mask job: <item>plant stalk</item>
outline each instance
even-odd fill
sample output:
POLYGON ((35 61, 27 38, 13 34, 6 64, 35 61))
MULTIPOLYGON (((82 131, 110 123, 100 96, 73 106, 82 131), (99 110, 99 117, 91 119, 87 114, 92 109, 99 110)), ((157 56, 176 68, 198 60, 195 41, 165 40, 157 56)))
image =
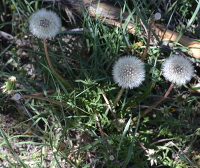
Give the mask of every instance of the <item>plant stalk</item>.
POLYGON ((50 102, 54 104, 55 104, 65 107, 69 108, 73 110, 74 110, 74 109, 70 107, 70 106, 66 104, 52 99, 40 96, 32 95, 22 95, 21 98, 22 99, 30 98, 39 99, 50 102))
POLYGON ((153 25, 155 21, 155 19, 153 19, 150 23, 148 32, 148 36, 145 50, 144 51, 141 59, 144 63, 145 58, 147 54, 147 53, 150 43, 151 34, 153 25))
MULTIPOLYGON (((142 117, 148 113, 153 109, 166 98, 167 98, 167 97, 170 93, 174 85, 174 83, 171 83, 171 84, 164 96, 162 97, 151 106, 139 116, 142 117)), ((137 117, 133 118, 132 121, 133 122, 137 121, 139 117, 138 115, 137 117)))
POLYGON ((124 88, 122 86, 113 104, 113 107, 115 107, 121 97, 124 90, 124 88))
POLYGON ((74 89, 71 84, 67 81, 61 76, 57 73, 52 64, 49 56, 46 43, 46 39, 43 39, 44 48, 46 57, 48 63, 50 68, 56 77, 57 76, 61 81, 62 79, 62 82, 66 84, 71 90, 75 90, 74 89))

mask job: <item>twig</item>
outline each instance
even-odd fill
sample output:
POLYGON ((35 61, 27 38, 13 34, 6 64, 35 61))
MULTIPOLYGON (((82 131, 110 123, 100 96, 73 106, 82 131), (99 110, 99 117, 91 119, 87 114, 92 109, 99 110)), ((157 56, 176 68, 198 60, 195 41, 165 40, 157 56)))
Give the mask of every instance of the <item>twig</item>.
MULTIPOLYGON (((94 165, 92 158, 92 156, 89 150, 87 148, 86 152, 87 150, 87 153, 89 160, 91 164, 91 168, 95 168, 94 165)), ((87 134, 86 136, 84 132, 81 136, 81 137, 83 140, 83 142, 85 146, 88 145, 88 141, 87 134)))
MULTIPOLYGON (((98 116, 98 114, 95 114, 96 122, 97 120, 97 125, 98 125, 101 136, 101 137, 105 137, 105 134, 102 129, 98 116)), ((107 153, 111 153, 111 149, 107 141, 108 140, 104 140, 105 146, 106 144, 107 149, 109 152, 107 153)))
POLYGON ((134 137, 141 147, 147 154, 148 152, 148 151, 146 147, 141 143, 137 137, 134 137))
POLYGON ((102 95, 107 105, 107 106, 111 112, 113 117, 114 117, 115 121, 117 119, 115 113, 114 113, 110 104, 105 94, 103 89, 101 89, 102 93, 102 95))
POLYGON ((132 138, 136 138, 135 139, 139 144, 143 150, 147 153, 148 151, 146 147, 141 143, 139 139, 135 136, 134 135, 130 129, 128 129, 128 133, 129 133, 134 137, 132 138))

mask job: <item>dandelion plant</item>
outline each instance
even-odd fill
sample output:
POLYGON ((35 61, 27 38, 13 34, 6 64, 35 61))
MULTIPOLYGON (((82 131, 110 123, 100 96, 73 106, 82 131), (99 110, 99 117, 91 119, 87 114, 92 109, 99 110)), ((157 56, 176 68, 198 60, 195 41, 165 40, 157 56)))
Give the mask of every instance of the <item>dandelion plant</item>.
POLYGON ((70 88, 73 90, 73 89, 72 85, 61 76, 57 73, 52 64, 49 56, 46 43, 46 39, 49 39, 55 37, 58 33, 61 27, 61 21, 59 17, 56 13, 52 11, 48 11, 45 9, 41 9, 36 12, 32 14, 29 20, 29 28, 33 35, 34 35, 39 38, 43 39, 44 48, 46 56, 47 61, 53 73, 61 80, 70 88))
POLYGON ((114 107, 122 95, 124 89, 139 87, 144 80, 145 78, 145 71, 144 64, 141 60, 136 57, 132 56, 125 56, 121 58, 114 64, 112 74, 113 72, 113 78, 116 83, 120 86, 122 87, 114 103, 114 107))

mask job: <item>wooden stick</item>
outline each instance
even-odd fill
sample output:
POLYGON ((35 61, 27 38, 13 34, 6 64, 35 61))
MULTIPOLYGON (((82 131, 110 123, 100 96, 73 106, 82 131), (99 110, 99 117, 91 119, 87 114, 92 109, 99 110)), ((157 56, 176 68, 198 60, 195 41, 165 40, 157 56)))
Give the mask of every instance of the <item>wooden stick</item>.
MULTIPOLYGON (((192 55, 194 57, 199 59, 200 57, 200 42, 194 40, 184 35, 183 34, 179 41, 179 43, 186 47, 189 47, 188 53, 192 55)), ((176 41, 179 36, 179 33, 174 32, 168 29, 163 25, 159 24, 155 24, 154 26, 155 32, 162 41, 170 40, 171 41, 176 41)))
MULTIPOLYGON (((82 15, 84 7, 88 7, 86 8, 91 17, 95 18, 96 14, 101 19, 107 24, 113 25, 119 27, 123 27, 124 25, 125 24, 119 22, 120 18, 121 9, 110 5, 106 3, 99 3, 99 5, 97 0, 62 0, 63 5, 70 6, 72 10, 76 14, 82 15)), ((154 24, 154 30, 160 41, 176 41, 178 37, 181 34, 172 31, 168 29, 163 25, 159 24, 154 24)), ((200 42, 194 40, 184 35, 182 35, 182 36, 178 42, 184 46, 189 48, 187 53, 194 57, 199 59, 200 57, 200 42)), ((130 22, 127 26, 127 31, 130 33, 135 34, 135 32, 134 23, 130 22)), ((130 13, 126 12, 123 15, 123 20, 125 20, 129 14, 130 13)), ((132 17, 137 18, 137 15, 132 17)), ((145 33, 144 31, 141 33, 145 33)), ((137 20, 140 21, 140 19, 137 20)))

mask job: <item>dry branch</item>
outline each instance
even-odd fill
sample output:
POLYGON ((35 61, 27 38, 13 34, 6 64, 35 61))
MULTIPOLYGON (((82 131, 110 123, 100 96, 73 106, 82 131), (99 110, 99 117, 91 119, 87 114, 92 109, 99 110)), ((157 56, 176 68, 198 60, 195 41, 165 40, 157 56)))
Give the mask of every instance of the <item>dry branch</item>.
MULTIPOLYGON (((69 8, 76 14, 81 15, 84 8, 85 10, 86 8, 91 17, 93 17, 93 18, 97 15, 98 15, 100 19, 101 17, 105 23, 119 27, 124 26, 119 20, 120 20, 120 15, 121 9, 102 2, 98 4, 98 0, 62 0, 61 2, 69 8)), ((163 25, 159 24, 154 24, 154 30, 160 41, 176 41, 179 36, 179 33, 174 32, 168 29, 163 25)), ((182 35, 182 36, 178 42, 183 45, 183 46, 188 47, 188 53, 192 56, 199 59, 200 57, 200 42, 194 40, 184 35, 182 35)), ((127 30, 128 32, 133 34, 135 33, 135 29, 134 24, 131 20, 127 26, 127 30)), ((125 20, 129 14, 130 13, 126 12, 123 15, 123 20, 125 20)), ((140 21, 140 18, 136 20, 140 21)), ((141 33, 145 33, 145 31, 141 33)), ((133 17, 136 18, 136 16, 133 17)))

